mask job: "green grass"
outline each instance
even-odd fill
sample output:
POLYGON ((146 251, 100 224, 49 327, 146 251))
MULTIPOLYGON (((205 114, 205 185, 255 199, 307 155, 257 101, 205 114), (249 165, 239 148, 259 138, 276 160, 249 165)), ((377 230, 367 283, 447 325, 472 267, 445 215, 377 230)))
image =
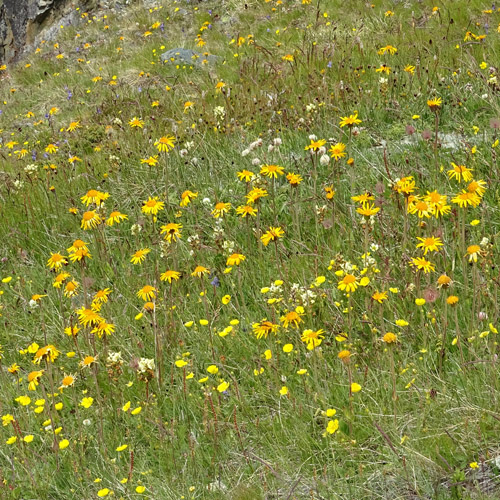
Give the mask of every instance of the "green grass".
POLYGON ((497 62, 500 45, 500 12, 484 12, 489 6, 475 0, 448 2, 377 3, 326 1, 302 5, 301 1, 177 3, 163 0, 156 9, 137 3, 117 12, 101 11, 89 15, 1 74, 0 225, 0 416, 0 499, 92 499, 100 497, 167 499, 473 499, 498 499, 499 384, 497 375, 499 187, 497 62), (393 188, 405 176, 413 176, 418 196, 437 190, 451 207, 447 216, 427 218, 405 213, 405 197, 393 188), (476 207, 461 208, 451 200, 470 184, 449 178, 452 163, 467 166, 486 189, 476 207), (115 330, 101 338, 79 322, 77 310, 90 305, 97 290, 113 290, 98 312, 115 330), (218 56, 215 64, 162 64, 160 54, 178 46, 218 56), (67 256, 76 238, 86 242, 92 257, 51 271, 47 262, 53 252, 67 256), (311 136, 346 145, 345 157, 328 162, 306 150, 311 136), (411 259, 423 256, 417 237, 441 237, 443 247, 424 256, 435 267, 429 274, 410 266, 411 259), (80 225, 85 210, 96 210, 105 221, 115 209, 129 217, 121 223, 85 231, 80 225), (255 205, 258 217, 241 218, 235 211, 253 186, 268 191, 255 205), (370 192, 379 211, 370 218, 359 215, 353 196, 370 192), (348 296, 338 285, 346 273, 370 279, 348 296), (39 350, 49 343, 61 353, 53 363, 32 364, 39 350), (306 329, 325 331, 321 344, 310 351, 300 337, 306 329), (81 199, 91 188, 110 195, 103 205, 86 207, 81 199), (168 245, 160 228, 171 222, 183 224, 181 238, 168 245), (277 333, 257 339, 253 325, 265 318, 279 326, 277 333), (136 293, 147 284, 157 288, 153 313, 136 293), (300 306, 304 308, 299 326, 285 328, 281 317, 300 306), (165 203, 155 219, 141 210, 150 196, 165 203), (276 244, 263 245, 260 238, 272 226, 285 232, 276 244), (155 141, 166 135, 175 136, 175 147, 168 153, 157 152, 155 141), (259 174, 262 164, 282 166, 285 172, 274 180, 259 174), (230 212, 220 219, 211 214, 217 202, 231 203, 230 212), (340 120, 356 112, 361 121, 357 128, 340 127, 340 120), (159 278, 169 268, 182 274, 171 286, 159 278), (44 369, 38 386, 28 390, 28 373, 44 369), (481 245, 477 264, 464 257, 470 245, 481 245), (228 272, 227 258, 237 252, 247 258, 228 272), (142 265, 130 263, 133 253, 150 248, 142 265), (178 205, 185 190, 199 193, 186 207, 178 205), (155 369, 140 372, 140 358, 155 359, 155 369), (257 175, 248 185, 236 176, 246 168, 257 175), (59 289, 52 285, 59 271, 71 275, 59 289), (426 100, 441 97, 443 106, 434 114, 426 100), (73 387, 58 389, 68 373, 76 377, 73 387), (190 275, 198 265, 211 271, 202 279, 190 275), (388 344, 381 339, 387 331, 397 334, 398 343, 388 344), (285 179, 289 172, 303 177, 296 188, 285 179), (437 286, 443 273, 453 279, 449 288, 437 286), (82 328, 74 339, 63 330, 76 324, 82 328), (78 293, 70 297, 65 284, 75 279, 78 293), (398 48, 395 55, 377 53, 388 44, 398 48), (375 292, 388 292, 382 305, 372 298, 375 292), (94 366, 80 366, 89 354, 97 357, 94 366), (158 164, 150 167, 140 160, 157 155, 158 164), (128 125, 135 116, 145 122, 142 129, 128 125), (338 359, 341 350, 350 350, 350 363, 338 359), (467 30, 486 38, 465 40, 467 30), (57 144, 57 153, 45 154, 48 144, 57 144), (460 300, 455 306, 445 304, 452 294, 460 300), (94 399, 88 409, 80 403, 89 396, 94 399), (80 126, 74 132, 66 130, 76 120, 80 126), (383 63, 391 73, 375 72, 383 63), (351 381, 362 387, 351 394, 351 381), (7 371, 17 362, 18 374, 7 371), (26 407, 18 397, 30 396, 26 407), (263 144, 247 151, 257 139, 263 144), (199 33, 206 45, 197 46, 199 33))

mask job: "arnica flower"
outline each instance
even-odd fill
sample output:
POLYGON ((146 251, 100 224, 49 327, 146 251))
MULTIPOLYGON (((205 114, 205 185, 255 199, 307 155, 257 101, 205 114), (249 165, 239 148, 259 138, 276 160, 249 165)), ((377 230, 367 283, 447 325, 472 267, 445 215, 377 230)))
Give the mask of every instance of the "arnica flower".
POLYGON ((29 385, 28 386, 28 390, 34 391, 39 384, 39 381, 42 376, 44 372, 43 370, 39 370, 37 371, 33 371, 28 374, 28 381, 29 385))
POLYGON ((134 116, 128 123, 131 128, 143 128, 145 122, 139 118, 138 118, 134 116))
POLYGON ((67 327, 64 329, 64 333, 69 336, 77 336, 77 335, 80 330, 80 329, 78 326, 74 325, 72 326, 67 327))
POLYGON ((87 248, 82 248, 71 254, 69 256, 71 262, 80 262, 86 259, 90 259, 93 257, 92 256, 87 248))
POLYGON ((376 291, 372 296, 372 299, 376 301, 381 304, 388 298, 388 293, 384 291, 385 292, 380 292, 376 291))
POLYGON ((264 189, 260 188, 256 187, 258 188, 254 188, 250 191, 248 193, 246 196, 248 204, 252 204, 256 202, 256 201, 263 197, 267 197, 268 195, 267 191, 264 189))
POLYGON ((54 270, 59 271, 62 267, 63 265, 68 263, 68 262, 65 257, 58 253, 51 253, 51 257, 49 258, 47 262, 47 266, 54 270))
POLYGON ((283 315, 280 320, 283 324, 284 329, 290 326, 295 327, 293 328, 298 328, 300 323, 303 321, 301 317, 305 314, 303 308, 300 306, 293 311, 290 311, 283 315))
POLYGON ((228 257, 228 258, 226 262, 226 266, 235 266, 233 265, 239 266, 241 262, 243 262, 246 258, 243 254, 235 253, 228 257))
POLYGON ((252 324, 252 329, 258 340, 263 337, 267 339, 268 333, 274 333, 275 335, 279 328, 279 324, 274 324, 270 321, 265 318, 259 322, 257 322, 252 324))
POLYGON ((353 114, 345 117, 341 117, 340 126, 342 128, 346 126, 350 128, 363 122, 358 118, 358 113, 356 110, 353 114))
POLYGON ((454 306, 459 302, 459 298, 456 296, 452 295, 448 297, 447 297, 446 301, 448 305, 454 306))
POLYGON ((271 227, 261 236, 261 240, 265 247, 266 246, 271 242, 274 242, 283 237, 285 233, 281 227, 271 227))
POLYGON ((180 273, 176 271, 172 270, 168 270, 166 271, 160 275, 160 280, 163 281, 167 281, 172 284, 172 280, 177 281, 180 277, 180 273))
POLYGON ((437 283, 438 288, 447 288, 451 285, 452 281, 450 277, 445 274, 443 274, 438 278, 437 283))
POLYGON ((434 265, 429 261, 422 257, 418 257, 416 258, 412 258, 410 262, 410 266, 416 267, 419 270, 423 270, 425 274, 426 273, 430 273, 430 272, 435 270, 434 265))
POLYGON ((168 152, 173 149, 174 149, 175 145, 175 137, 170 135, 169 135, 159 138, 154 144, 155 146, 159 152, 168 152))
POLYGON ((148 158, 144 158, 140 160, 141 165, 142 164, 146 164, 151 167, 156 166, 158 163, 158 155, 153 155, 155 156, 149 156, 148 158))
POLYGON ((210 272, 208 268, 198 265, 191 274, 191 276, 196 277, 202 277, 210 272))
POLYGON ((108 302, 108 298, 112 291, 110 288, 104 288, 106 289, 99 290, 96 292, 93 298, 92 303, 95 304, 101 304, 106 303, 108 302))
POLYGON ((386 45, 388 46, 382 47, 377 51, 378 55, 383 55, 387 53, 391 55, 393 55, 397 53, 397 48, 391 45, 386 45))
POLYGON ((468 168, 464 165, 458 165, 452 162, 451 163, 453 168, 447 172, 450 179, 455 179, 459 182, 463 181, 466 182, 470 182, 473 178, 472 171, 474 169, 468 168))
POLYGON ((382 341, 389 344, 396 343, 398 339, 396 334, 395 334, 391 332, 387 332, 382 338, 382 341))
POLYGON ((354 196, 351 197, 352 200, 363 205, 375 199, 374 195, 368 192, 364 192, 363 194, 354 196))
POLYGON ((164 202, 159 201, 157 196, 153 198, 149 197, 148 196, 148 200, 144 202, 143 203, 142 209, 141 209, 144 214, 151 215, 157 215, 159 211, 164 209, 164 202))
POLYGON ((144 302, 146 302, 155 299, 157 290, 156 288, 150 285, 146 285, 137 292, 137 297, 141 298, 144 302))
POLYGON ((276 178, 281 175, 284 175, 284 168, 280 166, 276 165, 271 165, 265 164, 261 166, 260 174, 270 178, 276 178))
POLYGON ((422 248, 424 252, 424 257, 428 252, 439 251, 440 246, 444 245, 439 237, 429 237, 425 238, 417 237, 420 243, 416 245, 416 248, 422 248))
POLYGON ((467 208, 468 206, 477 207, 481 203, 481 199, 476 193, 472 192, 464 191, 463 191, 454 197, 451 201, 456 204, 457 204, 462 208, 467 208))
POLYGON ((467 191, 475 194, 481 198, 484 194, 486 190, 486 182, 483 180, 474 180, 470 182, 470 183, 467 187, 467 191))
POLYGON ((236 213, 242 217, 244 218, 248 215, 255 217, 257 215, 258 209, 255 208, 250 205, 243 205, 236 208, 236 213))
POLYGON ((332 200, 334 198, 335 194, 335 192, 332 186, 326 186, 324 189, 326 197, 328 200, 332 200))
POLYGON ((137 251, 131 256, 130 262, 135 265, 143 263, 145 259, 147 254, 151 252, 152 251, 148 248, 144 248, 137 251))
POLYGON ((414 201, 408 203, 408 209, 407 209, 410 214, 417 214, 419 218, 424 218, 422 217, 430 218, 433 212, 432 207, 426 202, 415 197, 414 201))
POLYGON ((307 343, 307 350, 312 350, 319 346, 324 338, 324 330, 322 329, 315 331, 311 329, 307 329, 303 331, 301 338, 302 342, 307 343))
POLYGON ((183 228, 182 224, 178 223, 168 223, 168 224, 161 226, 161 234, 165 234, 164 239, 170 243, 174 242, 181 238, 181 229, 183 228))
POLYGON ((296 187, 302 182, 303 178, 298 174, 292 173, 288 173, 286 177, 287 180, 292 187, 296 187))
POLYGON ((18 374, 20 370, 20 366, 16 363, 13 363, 12 365, 8 367, 8 372, 12 374, 12 375, 16 375, 18 374))
POLYGON ((239 172, 237 172, 237 176, 240 181, 246 182, 250 182, 255 176, 256 175, 252 172, 248 170, 244 169, 243 171, 239 172))
POLYGON ((438 98, 434 98, 427 100, 427 104, 431 111, 436 111, 440 109, 442 102, 442 100, 439 96, 438 98))
POLYGON ((337 161, 346 156, 346 152, 345 151, 346 145, 340 142, 332 145, 331 146, 329 150, 330 156, 336 160, 334 161, 337 161))
POLYGON ((180 205, 181 207, 185 207, 195 199, 197 198, 198 194, 197 192, 193 192, 189 190, 185 190, 181 195, 181 200, 180 205))
POLYGON ((212 214, 214 218, 224 217, 225 214, 228 213, 231 208, 231 203, 218 202, 215 206, 211 213, 212 214))
POLYGON ((68 273, 62 272, 57 275, 54 280, 53 285, 54 288, 61 288, 61 287, 64 283, 70 276, 70 274, 68 273))
POLYGON ((100 205, 109 197, 109 193, 104 193, 94 189, 92 189, 87 192, 82 198, 81 196, 82 203, 88 206, 93 203, 94 204, 98 206, 100 205))
POLYGON ((363 203, 362 207, 360 207, 356 209, 357 213, 358 213, 366 217, 368 217, 372 216, 376 214, 380 211, 380 207, 375 207, 374 203, 370 205, 369 203, 363 203))
POLYGON ((307 150, 311 150, 316 153, 326 144, 326 140, 322 139, 316 140, 312 140, 311 138, 309 145, 304 148, 307 152, 307 150))
POLYGON ((73 242, 72 246, 67 249, 67 250, 71 255, 71 253, 75 253, 80 250, 84 249, 88 250, 87 243, 79 239, 78 239, 73 242))
POLYGON ((84 230, 96 229, 95 228, 102 223, 102 220, 99 214, 96 213, 96 211, 85 211, 82 217, 81 226, 84 230))
POLYGON ((393 189, 399 193, 407 196, 416 190, 415 180, 414 180, 413 176, 408 176, 402 178, 394 184, 393 189))
POLYGON ((97 361, 97 357, 96 357, 89 355, 90 356, 86 356, 79 364, 82 368, 87 368, 93 365, 97 361))
POLYGON ((42 360, 52 363, 56 360, 60 353, 54 345, 49 345, 46 346, 39 349, 36 353, 33 362, 38 365, 42 360))
POLYGON ((104 320, 100 321, 97 326, 91 330, 92 335, 93 334, 97 334, 99 338, 102 338, 104 334, 105 335, 110 336, 115 330, 115 325, 104 320))
POLYGON ((358 282, 356 276, 355 276, 351 274, 346 274, 341 281, 338 282, 338 289, 339 289, 348 293, 354 292, 357 288, 359 283, 358 282))
POLYGON ((66 375, 66 373, 61 383, 61 385, 59 388, 59 390, 61 390, 65 389, 74 385, 75 381, 76 380, 74 375, 66 375))
POLYGON ((94 327, 98 325, 103 319, 97 312, 92 309, 87 308, 83 307, 77 311, 78 316, 80 324, 84 326, 94 327))
POLYGON ((117 224, 121 223, 123 221, 128 219, 128 216, 118 211, 112 211, 109 215, 106 221, 106 225, 111 227, 112 225, 116 223, 117 224))
POLYGON ((79 284, 76 280, 72 280, 67 282, 64 288, 64 296, 69 298, 78 295, 79 284))
POLYGON ((464 256, 469 256, 469 262, 477 262, 478 258, 481 254, 481 249, 479 245, 470 245, 472 246, 468 246, 466 255, 464 256))

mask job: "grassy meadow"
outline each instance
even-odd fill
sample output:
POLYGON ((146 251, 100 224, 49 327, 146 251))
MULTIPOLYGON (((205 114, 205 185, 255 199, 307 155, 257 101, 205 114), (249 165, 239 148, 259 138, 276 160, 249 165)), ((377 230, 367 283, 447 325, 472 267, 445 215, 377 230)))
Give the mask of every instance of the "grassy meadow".
POLYGON ((0 67, 0 496, 1 500, 87 500, 101 498, 167 500, 500 499, 500 384, 498 377, 500 190, 500 81, 500 8, 485 1, 224 0, 190 1, 161 0, 87 13, 80 9, 77 25, 61 24, 54 39, 43 40, 18 63, 0 67))

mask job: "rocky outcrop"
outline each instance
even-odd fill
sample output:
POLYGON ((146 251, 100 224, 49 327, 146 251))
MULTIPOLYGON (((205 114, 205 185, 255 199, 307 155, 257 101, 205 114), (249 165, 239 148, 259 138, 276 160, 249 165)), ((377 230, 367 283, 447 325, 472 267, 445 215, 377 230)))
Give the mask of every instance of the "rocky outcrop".
MULTIPOLYGON (((36 37, 45 29, 66 15, 70 11, 75 9, 72 1, 68 0, 0 0, 0 63, 6 63, 17 60, 27 47, 31 46, 35 41, 36 37)), ((89 9, 95 4, 96 0, 79 1, 79 6, 83 9, 89 9)))

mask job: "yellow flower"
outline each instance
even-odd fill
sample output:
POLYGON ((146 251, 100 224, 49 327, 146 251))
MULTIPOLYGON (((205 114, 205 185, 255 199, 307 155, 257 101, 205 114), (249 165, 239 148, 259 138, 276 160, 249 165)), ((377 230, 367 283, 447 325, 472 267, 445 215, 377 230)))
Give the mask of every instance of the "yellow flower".
POLYGON ((59 449, 63 450, 64 449, 68 447, 70 443, 69 442, 67 439, 65 439, 59 442, 59 449))
POLYGON ((97 496, 100 497, 105 497, 109 495, 110 491, 108 488, 103 488, 97 492, 97 496))
POLYGON ((226 391, 228 388, 230 384, 228 382, 222 381, 217 387, 217 391, 221 393, 226 391))
POLYGON ((117 452, 120 452, 125 450, 128 446, 127 444, 123 444, 125 445, 118 446, 116 449, 117 452))
POLYGON ((329 420, 326 428, 326 432, 329 434, 333 434, 337 431, 339 427, 339 423, 338 419, 334 419, 336 420, 329 420))
POLYGON ((357 382, 356 384, 355 382, 351 384, 351 391, 352 393, 356 393, 360 391, 361 391, 362 387, 357 382))
POLYGON ((272 241, 273 242, 274 242, 283 237, 285 233, 281 227, 269 227, 268 231, 261 236, 261 240, 265 247, 266 246, 272 241))
POLYGON ((211 213, 214 217, 215 218, 222 217, 227 213, 228 213, 231 208, 231 203, 228 203, 218 202, 215 206, 211 213))
POLYGON ((168 152, 173 149, 174 149, 175 145, 175 137, 170 135, 169 135, 159 138, 154 144, 159 152, 168 152))
POLYGON ((265 164, 261 166, 260 174, 270 178, 274 178, 276 179, 279 175, 283 175, 284 171, 283 167, 276 165, 271 165, 265 164))
POLYGON ((340 126, 340 127, 344 127, 346 126, 350 128, 354 126, 355 125, 362 123, 362 122, 358 117, 358 113, 356 110, 353 114, 345 117, 341 117, 340 126))
POLYGON ((87 409, 91 407, 94 401, 92 397, 86 397, 82 399, 80 403, 81 406, 87 409))
POLYGON ((146 256, 151 251, 149 248, 145 248, 137 251, 133 254, 130 260, 131 263, 135 265, 140 264, 144 261, 146 256))
POLYGON ((440 108, 442 103, 442 99, 440 97, 436 98, 428 99, 427 104, 431 110, 432 111, 436 111, 440 108))
POLYGON ((392 343, 396 343, 398 339, 397 340, 397 335, 391 332, 387 332, 382 338, 383 342, 390 344, 392 343))
POLYGON ((147 201, 143 202, 142 211, 144 213, 148 215, 157 215, 159 211, 164 209, 164 202, 159 201, 157 196, 153 198, 149 197, 147 201))
POLYGON ((346 274, 343 278, 338 284, 338 289, 339 289, 346 292, 347 293, 353 292, 357 289, 358 285, 357 279, 354 275, 350 274, 346 274))
POLYGON ((336 160, 337 161, 346 156, 345 150, 346 146, 345 144, 341 143, 332 144, 329 150, 330 156, 336 160))
POLYGON ((230 302, 231 298, 231 296, 229 295, 224 295, 221 300, 224 305, 226 305, 230 302))
POLYGON ((157 290, 156 288, 150 285, 146 285, 141 289, 137 292, 137 296, 146 302, 150 301, 156 298, 156 294, 157 290))
POLYGON ((282 387, 279 392, 281 396, 286 396, 288 393, 289 392, 287 387, 286 386, 282 386, 282 387))
POLYGON ((102 219, 99 214, 98 214, 94 211, 85 211, 82 217, 81 226, 84 230, 96 229, 95 228, 102 223, 102 219))

